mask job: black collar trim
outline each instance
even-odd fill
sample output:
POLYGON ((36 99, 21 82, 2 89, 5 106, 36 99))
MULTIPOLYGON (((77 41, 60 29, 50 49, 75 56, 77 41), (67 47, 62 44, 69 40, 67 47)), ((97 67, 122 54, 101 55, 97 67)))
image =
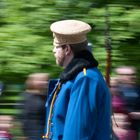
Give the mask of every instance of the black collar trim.
POLYGON ((98 66, 98 62, 97 61, 89 51, 81 51, 80 53, 76 54, 72 60, 69 64, 61 74, 60 77, 60 81, 64 83, 65 82, 69 80, 72 80, 77 74, 83 70, 83 68, 97 67, 98 66))

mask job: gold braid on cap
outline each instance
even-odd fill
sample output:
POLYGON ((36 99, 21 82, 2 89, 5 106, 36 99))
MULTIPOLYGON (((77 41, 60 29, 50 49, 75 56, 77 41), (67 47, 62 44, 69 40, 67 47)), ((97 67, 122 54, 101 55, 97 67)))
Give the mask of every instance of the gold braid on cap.
POLYGON ((47 125, 47 131, 44 137, 43 135, 42 138, 45 139, 45 138, 49 140, 51 139, 50 136, 51 138, 50 125, 51 125, 52 113, 54 106, 54 104, 56 100, 57 95, 61 87, 62 83, 60 82, 57 86, 55 91, 54 92, 54 93, 51 103, 49 114, 47 125))

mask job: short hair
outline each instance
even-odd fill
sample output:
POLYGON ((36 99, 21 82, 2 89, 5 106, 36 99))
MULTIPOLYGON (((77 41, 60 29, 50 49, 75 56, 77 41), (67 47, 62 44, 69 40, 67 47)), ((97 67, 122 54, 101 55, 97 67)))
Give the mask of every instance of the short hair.
POLYGON ((74 44, 70 44, 71 49, 74 54, 76 54, 81 51, 85 50, 89 50, 88 47, 88 42, 87 41, 83 41, 85 42, 74 44))

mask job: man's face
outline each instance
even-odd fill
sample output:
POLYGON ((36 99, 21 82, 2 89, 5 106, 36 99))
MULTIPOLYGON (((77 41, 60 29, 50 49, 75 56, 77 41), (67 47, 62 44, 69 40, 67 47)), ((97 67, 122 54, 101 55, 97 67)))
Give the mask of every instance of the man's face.
POLYGON ((65 56, 66 58, 65 53, 65 49, 60 46, 54 46, 53 51, 54 55, 56 59, 56 64, 63 67, 64 66, 65 56))

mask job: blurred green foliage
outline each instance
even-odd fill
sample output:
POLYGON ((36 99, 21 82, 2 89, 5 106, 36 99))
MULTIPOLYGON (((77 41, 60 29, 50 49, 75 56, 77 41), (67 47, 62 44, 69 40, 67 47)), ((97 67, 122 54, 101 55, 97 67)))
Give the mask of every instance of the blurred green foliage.
POLYGON ((8 83, 23 83, 27 75, 34 72, 50 72, 52 77, 57 77, 62 69, 56 66, 54 58, 52 52, 52 34, 49 28, 51 23, 58 20, 65 19, 77 19, 85 21, 89 23, 93 28, 92 32, 89 35, 89 42, 93 43, 94 47, 94 56, 98 59, 100 63, 99 67, 101 71, 105 74, 106 59, 105 40, 105 35, 106 25, 109 24, 110 30, 109 34, 110 34, 112 49, 112 69, 120 65, 133 65, 137 67, 138 71, 140 70, 140 66, 138 64, 140 59, 139 54, 139 42, 140 30, 139 26, 140 20, 140 14, 139 3, 135 0, 133 2, 129 0, 123 2, 120 0, 116 1, 98 0, 100 1, 92 0, 87 1, 81 0, 46 0, 21 0, 23 1, 15 0, 1 0, 0 3, 0 73, 1 81, 8 83), (107 24, 105 18, 108 14, 109 20, 107 24), (108 12, 106 9, 107 6, 108 12))
MULTIPOLYGON (((59 73, 61 72, 62 68, 56 66, 54 57, 52 51, 52 40, 53 42, 52 34, 50 31, 50 24, 55 21, 65 19, 78 19, 89 23, 93 28, 93 29, 89 35, 89 40, 93 45, 93 52, 96 58, 99 62, 99 68, 105 76, 106 58, 107 55, 105 47, 106 31, 107 25, 109 28, 109 32, 108 37, 111 38, 112 56, 112 70, 111 75, 113 75, 113 69, 121 65, 131 65, 136 67, 138 72, 140 71, 140 64, 139 66, 140 55, 139 46, 140 42, 139 37, 140 39, 140 3, 136 0, 124 0, 126 1, 118 0, 87 0, 89 1, 81 0, 0 0, 0 81, 3 81, 7 86, 5 91, 0 98, 1 107, 0 114, 17 115, 18 111, 15 107, 20 97, 19 94, 23 89, 23 86, 19 91, 19 88, 9 88, 8 85, 16 85, 18 84, 23 85, 26 78, 30 73, 37 72, 47 72, 51 74, 51 77, 58 77, 59 73), (108 22, 106 21, 106 17, 108 17, 108 22), (12 104, 11 106, 8 104, 12 104)), ((15 139, 21 139, 16 137, 22 135, 22 132, 19 125, 11 131, 14 136, 14 140, 15 139)), ((140 77, 140 73, 138 73, 138 78, 140 77)))

